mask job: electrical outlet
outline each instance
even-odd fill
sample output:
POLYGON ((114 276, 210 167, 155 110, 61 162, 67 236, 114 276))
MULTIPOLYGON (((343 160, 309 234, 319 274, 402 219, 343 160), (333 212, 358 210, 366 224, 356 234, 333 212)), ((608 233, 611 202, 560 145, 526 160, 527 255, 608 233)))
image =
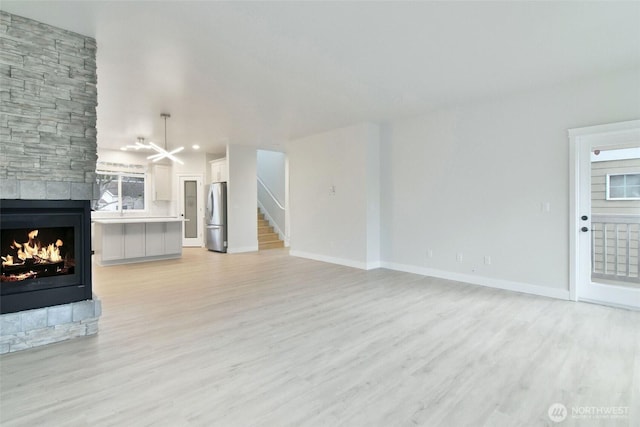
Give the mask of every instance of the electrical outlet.
POLYGON ((490 265, 491 263, 491 257, 487 255, 485 255, 484 258, 484 264, 486 265, 490 265))
POLYGON ((429 258, 433 258, 433 250, 431 249, 427 249, 427 257, 429 258))
POLYGON ((458 252, 456 256, 456 260, 457 262, 462 263, 463 259, 463 254, 462 252, 458 252))

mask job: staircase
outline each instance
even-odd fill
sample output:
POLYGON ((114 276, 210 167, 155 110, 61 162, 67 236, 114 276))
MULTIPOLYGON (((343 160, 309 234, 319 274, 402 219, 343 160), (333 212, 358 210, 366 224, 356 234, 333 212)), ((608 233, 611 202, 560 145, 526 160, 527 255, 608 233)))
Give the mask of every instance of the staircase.
POLYGON ((257 214, 258 237, 259 247, 260 250, 267 249, 280 248, 284 247, 284 242, 279 239, 278 233, 274 232, 274 229, 265 218, 264 214, 260 210, 258 207, 257 214))

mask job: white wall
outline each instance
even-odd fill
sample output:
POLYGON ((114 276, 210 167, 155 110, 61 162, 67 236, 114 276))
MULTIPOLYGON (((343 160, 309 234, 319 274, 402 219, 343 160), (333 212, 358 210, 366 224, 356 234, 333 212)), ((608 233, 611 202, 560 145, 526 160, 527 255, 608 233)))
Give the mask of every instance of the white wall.
POLYGON ((286 155, 282 152, 262 150, 257 150, 257 174, 263 181, 279 202, 284 206, 285 200, 285 165, 286 155))
POLYGON ((380 266, 381 256, 381 159, 380 150, 381 152, 381 135, 379 126, 369 126, 367 129, 368 137, 367 135, 366 170, 366 183, 367 205, 366 217, 367 225, 367 268, 376 268, 380 266))
POLYGON ((569 269, 569 149, 567 129, 640 118, 640 70, 635 68, 604 76, 486 102, 442 110, 403 120, 394 121, 384 128, 382 140, 382 241, 384 265, 392 268, 560 297, 568 297, 569 269), (550 212, 543 212, 540 204, 550 202, 550 212), (484 256, 491 256, 491 265, 484 264, 484 256), (462 262, 456 262, 456 253, 463 253, 462 262))
POLYGON ((257 220, 256 216, 257 208, 256 165, 256 148, 238 145, 227 145, 227 158, 229 175, 227 187, 228 195, 227 205, 228 227, 228 252, 232 253, 254 251, 258 251, 257 228, 257 220))
POLYGON ((184 163, 183 165, 174 162, 173 165, 174 175, 202 175, 204 180, 206 178, 207 164, 205 153, 186 153, 182 152, 178 156, 184 163))
POLYGON ((293 141, 288 145, 290 183, 289 196, 291 219, 291 254, 316 259, 364 268, 377 266, 379 259, 379 242, 379 229, 376 218, 379 214, 379 184, 376 188, 376 176, 380 174, 378 158, 379 146, 379 131, 376 125, 362 124, 307 137, 293 141), (334 195, 329 191, 332 186, 336 189, 334 195))

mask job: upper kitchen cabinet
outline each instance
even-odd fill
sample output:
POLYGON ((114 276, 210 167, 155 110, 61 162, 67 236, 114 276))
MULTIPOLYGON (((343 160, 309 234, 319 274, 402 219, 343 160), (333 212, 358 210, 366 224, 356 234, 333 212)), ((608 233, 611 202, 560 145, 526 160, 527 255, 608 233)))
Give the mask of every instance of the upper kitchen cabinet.
POLYGON ((211 176, 212 182, 227 182, 228 178, 227 163, 226 158, 223 158, 210 161, 211 169, 211 176))
POLYGON ((153 167, 153 201, 171 201, 171 168, 169 165, 155 164, 153 167))

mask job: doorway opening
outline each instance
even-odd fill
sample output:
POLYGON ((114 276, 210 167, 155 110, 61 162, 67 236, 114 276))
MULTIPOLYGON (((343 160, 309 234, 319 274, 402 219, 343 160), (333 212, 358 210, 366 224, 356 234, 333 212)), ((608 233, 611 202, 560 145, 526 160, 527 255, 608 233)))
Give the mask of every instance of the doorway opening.
POLYGON ((285 153, 277 151, 265 150, 257 150, 257 165, 256 169, 257 181, 257 223, 259 249, 271 249, 284 247, 289 245, 289 239, 288 178, 288 159, 285 153))

